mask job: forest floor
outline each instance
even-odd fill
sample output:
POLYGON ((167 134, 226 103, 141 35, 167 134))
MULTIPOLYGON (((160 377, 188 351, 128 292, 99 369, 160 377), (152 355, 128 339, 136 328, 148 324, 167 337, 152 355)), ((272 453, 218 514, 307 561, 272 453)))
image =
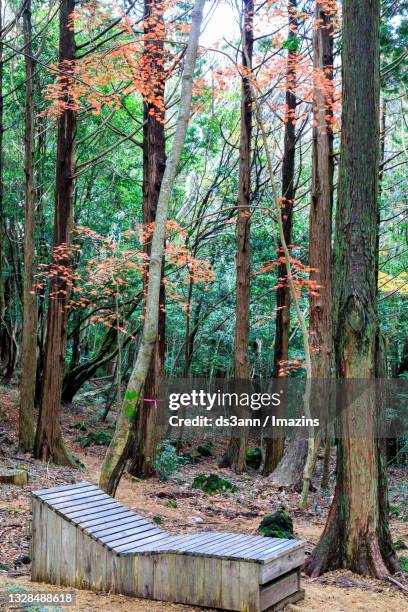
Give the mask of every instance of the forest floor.
MULTIPOLYGON (((126 475, 122 479, 117 494, 118 500, 151 520, 155 519, 165 529, 173 533, 198 531, 206 528, 251 534, 255 534, 262 517, 284 506, 293 519, 296 537, 306 541, 307 553, 312 550, 322 532, 334 490, 323 492, 318 489, 310 493, 308 510, 299 510, 299 494, 274 485, 270 478, 263 477, 253 470, 238 476, 229 470, 217 468, 217 447, 212 456, 203 458, 196 454, 197 441, 187 450, 197 461, 179 468, 176 480, 162 482, 157 478, 141 481, 126 475), (229 480, 238 487, 238 492, 212 496, 190 487, 195 475, 214 473, 229 480)), ((24 487, 0 485, 0 589, 14 584, 35 592, 45 586, 30 582, 29 543, 30 491, 83 480, 98 482, 98 473, 106 447, 93 444, 83 447, 89 436, 104 441, 102 431, 108 434, 112 431, 112 420, 102 424, 99 417, 101 406, 85 396, 63 412, 63 427, 65 440, 70 450, 83 466, 80 470, 60 467, 35 461, 29 455, 21 454, 17 449, 18 397, 17 390, 0 388, 0 468, 21 468, 28 471, 29 483, 24 487)), ((408 595, 390 583, 355 575, 347 571, 336 571, 315 579, 303 576, 302 585, 306 592, 305 600, 295 605, 288 606, 286 610, 346 612, 360 610, 371 612, 408 612, 408 595)), ((156 602, 114 595, 77 591, 77 611, 105 610, 144 611, 176 611, 199 610, 187 606, 156 602)), ((391 510, 390 521, 393 541, 401 540, 408 546, 408 487, 407 470, 392 468, 389 473, 390 502, 391 510)), ((321 460, 317 464, 314 482, 319 483, 321 460)), ((408 587, 408 575, 401 574, 397 579, 408 587)), ((46 590, 58 592, 61 588, 48 586, 46 590)), ((401 550, 399 554, 408 558, 408 550, 401 550)), ((333 454, 331 470, 333 476, 335 459, 333 454)))

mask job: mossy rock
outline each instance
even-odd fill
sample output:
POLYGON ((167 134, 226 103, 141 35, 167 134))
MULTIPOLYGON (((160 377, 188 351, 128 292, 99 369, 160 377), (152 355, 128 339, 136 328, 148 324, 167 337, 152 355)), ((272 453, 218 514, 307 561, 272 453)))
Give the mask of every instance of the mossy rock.
POLYGON ((266 537, 293 539, 293 522, 290 516, 284 509, 280 509, 272 514, 264 516, 257 530, 266 537))
POLYGON ((262 454, 260 449, 259 448, 255 448, 248 451, 246 457, 246 462, 247 466, 257 470, 260 468, 262 461, 262 454))
POLYGON ((211 443, 206 443, 208 444, 204 444, 197 447, 197 453, 203 457, 208 457, 212 456, 212 452, 213 446, 211 443))
POLYGON ((215 474, 211 474, 209 475, 200 475, 194 478, 194 480, 192 484, 192 488, 196 489, 200 489, 206 493, 210 494, 210 495, 228 492, 235 492, 239 489, 229 481, 225 479, 221 478, 215 474))
POLYGON ((28 474, 26 469, 22 470, 23 469, 4 469, 0 471, 0 483, 13 484, 19 486, 23 486, 27 484, 28 480, 28 474))

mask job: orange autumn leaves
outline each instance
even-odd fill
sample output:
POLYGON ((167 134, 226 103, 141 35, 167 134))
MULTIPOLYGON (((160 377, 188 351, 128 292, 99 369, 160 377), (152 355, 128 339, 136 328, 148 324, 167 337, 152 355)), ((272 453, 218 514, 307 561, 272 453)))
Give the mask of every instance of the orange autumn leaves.
MULTIPOLYGON (((122 233, 120 240, 108 239, 87 227, 79 226, 74 230, 75 245, 60 245, 53 250, 52 259, 50 265, 41 265, 37 281, 37 289, 43 293, 48 280, 51 280, 50 296, 61 301, 62 307, 70 311, 83 310, 88 314, 90 324, 99 323, 116 329, 122 333, 131 335, 127 313, 127 306, 136 299, 135 294, 143 295, 143 275, 148 273, 149 258, 142 246, 150 240, 153 230, 153 224, 122 233)), ((194 258, 185 243, 187 233, 175 222, 170 220, 167 224, 167 243, 165 251, 165 259, 166 267, 163 281, 166 286, 166 301, 171 301, 186 309, 183 293, 180 288, 183 284, 202 283, 206 289, 216 277, 208 261, 194 258)))

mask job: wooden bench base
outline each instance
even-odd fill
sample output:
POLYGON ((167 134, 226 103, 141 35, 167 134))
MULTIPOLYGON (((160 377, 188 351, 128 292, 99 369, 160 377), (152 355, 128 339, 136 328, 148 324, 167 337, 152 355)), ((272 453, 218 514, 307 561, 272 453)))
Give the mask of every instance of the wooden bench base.
POLYGON ((301 599, 304 593, 300 588, 300 567, 304 558, 304 546, 296 541, 276 541, 265 538, 213 532, 180 536, 171 536, 151 526, 146 520, 113 501, 98 512, 96 506, 88 507, 84 500, 95 499, 105 503, 106 496, 95 494, 91 484, 78 493, 78 488, 60 493, 38 492, 33 495, 32 550, 32 580, 70 587, 115 593, 154 600, 245 612, 275 611, 282 609, 283 605, 301 599))

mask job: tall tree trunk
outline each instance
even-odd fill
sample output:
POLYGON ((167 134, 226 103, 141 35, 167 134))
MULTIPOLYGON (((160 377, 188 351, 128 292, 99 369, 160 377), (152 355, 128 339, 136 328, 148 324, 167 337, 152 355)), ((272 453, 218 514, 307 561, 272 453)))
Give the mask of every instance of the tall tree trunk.
MULTIPOLYGON (((254 4, 253 0, 243 0, 242 53, 243 74, 241 92, 240 162, 239 173, 239 191, 236 230, 236 312, 234 358, 235 379, 245 380, 250 377, 250 368, 248 352, 250 293, 250 235, 251 213, 250 207, 251 167, 252 105, 251 85, 247 74, 252 68, 253 44, 253 20, 254 4)), ((248 437, 248 432, 247 428, 239 427, 238 432, 232 431, 227 450, 221 462, 222 467, 230 466, 238 473, 246 469, 246 452, 248 437)))
MULTIPOLYGON (((317 83, 314 88, 314 115, 312 165, 312 190, 309 231, 309 249, 310 281, 319 285, 318 296, 310 295, 310 335, 312 355, 312 378, 330 379, 332 355, 332 306, 331 283, 331 257, 333 186, 333 136, 331 123, 332 113, 332 92, 330 88, 322 88, 321 81, 316 74, 317 83)), ((315 15, 315 29, 313 38, 314 58, 314 68, 328 80, 333 81, 333 36, 332 17, 325 12, 325 5, 317 0, 315 15)))
MULTIPOLYGON (((286 110, 284 140, 284 149, 282 163, 282 213, 285 241, 287 245, 291 245, 292 237, 293 209, 295 194, 295 183, 294 179, 296 146, 296 128, 294 123, 296 108, 296 97, 294 92, 296 87, 297 41, 298 22, 296 17, 297 5, 297 0, 293 0, 288 3, 289 40, 289 45, 286 76, 286 110)), ((289 285, 287 279, 286 265, 283 260, 278 267, 278 287, 276 291, 276 316, 274 354, 273 377, 286 376, 284 362, 288 360, 290 324, 290 316, 291 298, 289 285)), ((284 449, 284 437, 266 438, 263 474, 267 475, 274 471, 283 457, 284 449)), ((283 257, 282 244, 278 256, 283 257)))
POLYGON ((27 0, 23 12, 23 20, 25 51, 26 102, 25 107, 25 212, 24 237, 24 280, 22 346, 19 425, 19 441, 21 448, 25 451, 31 450, 34 442, 34 426, 33 413, 35 393, 36 373, 37 335, 37 308, 34 281, 34 257, 35 249, 34 240, 35 218, 34 153, 34 61, 32 57, 32 41, 31 0, 27 0))
MULTIPOLYGON (((144 388, 143 394, 146 401, 142 400, 136 419, 136 439, 131 451, 130 473, 138 477, 150 477, 154 470, 154 460, 156 452, 156 403, 152 400, 157 397, 160 382, 164 369, 165 345, 165 290, 162 282, 160 295, 158 334, 144 388)), ((166 162, 165 151, 164 108, 150 101, 144 102, 143 164, 143 222, 145 226, 155 222, 158 200, 166 162)), ((155 97, 160 103, 164 101, 166 79, 163 60, 164 46, 164 0, 145 0, 144 9, 144 34, 145 38, 143 60, 154 90, 155 97)), ((144 294, 147 294, 148 276, 144 274, 144 294)), ((145 245, 145 251, 150 255, 151 241, 145 245)))
MULTIPOLYGON (((61 81, 61 98, 64 108, 58 120, 56 175, 54 230, 53 247, 65 249, 65 255, 57 261, 66 271, 52 279, 48 308, 46 345, 41 402, 35 444, 35 456, 39 458, 61 464, 71 464, 72 460, 64 446, 60 423, 60 413, 61 393, 65 367, 66 347, 66 298, 67 284, 65 275, 72 265, 70 250, 72 239, 75 157, 76 112, 67 107, 69 84, 69 77, 61 81)), ((75 36, 71 24, 71 14, 75 7, 75 0, 63 0, 60 6, 59 57, 60 66, 66 72, 70 70, 75 58, 75 36)))
POLYGON ((129 451, 134 439, 134 425, 137 412, 158 334, 160 293, 162 273, 162 263, 169 203, 184 144, 190 117, 194 71, 196 63, 198 44, 205 0, 196 0, 192 13, 190 33, 184 63, 179 110, 176 129, 171 150, 167 159, 157 207, 155 224, 152 239, 145 315, 141 343, 135 364, 129 380, 121 411, 118 418, 114 435, 102 465, 99 484, 101 488, 110 494, 115 493, 125 466, 129 451))
MULTIPOLYGON (((377 209, 379 130, 379 46, 380 0, 345 0, 343 4, 343 45, 342 52, 343 98, 342 132, 334 268, 335 336, 336 370, 339 378, 374 380, 376 367, 376 343, 378 331, 376 300, 375 266, 377 238, 377 209)), ((398 564, 392 545, 386 514, 387 505, 384 466, 375 435, 375 400, 373 391, 369 384, 357 399, 347 396, 347 386, 344 392, 344 408, 341 418, 342 436, 339 440, 338 446, 336 490, 323 535, 305 565, 308 574, 315 576, 327 571, 343 568, 381 578, 397 568, 398 564), (351 437, 356 429, 367 432, 365 438, 351 437)))
MULTIPOLYGON (((326 12, 328 8, 317 0, 315 11, 315 27, 313 39, 315 80, 313 101, 314 117, 312 159, 312 190, 309 223, 309 250, 310 282, 318 287, 310 296, 310 336, 312 375, 314 379, 328 380, 331 374, 332 358, 332 302, 331 279, 331 256, 333 189, 333 152, 332 113, 333 47, 333 37, 332 16, 326 12), (329 79, 330 86, 326 85, 329 79)), ((314 453, 310 454, 310 441, 304 459, 302 506, 306 505, 312 474, 323 433, 318 429, 314 442, 315 448, 314 453)), ((327 387, 325 383, 316 383, 315 390, 324 393, 327 387)), ((294 440, 304 449, 304 442, 294 440)), ((327 435, 329 440, 332 432, 328 431, 327 435)), ((320 415, 323 423, 324 415, 320 415)), ((319 401, 320 406, 325 402, 319 401)))
MULTIPOLYGON (((3 181, 3 136, 4 132, 3 117, 4 104, 3 95, 3 77, 4 73, 3 58, 3 44, 0 36, 0 346, 3 345, 6 336, 6 332, 4 324, 5 306, 5 236, 4 225, 5 221, 4 214, 3 181)), ((3 27, 3 2, 0 0, 0 31, 3 27)), ((0 351, 0 373, 1 375, 2 357, 2 351, 0 351)))

